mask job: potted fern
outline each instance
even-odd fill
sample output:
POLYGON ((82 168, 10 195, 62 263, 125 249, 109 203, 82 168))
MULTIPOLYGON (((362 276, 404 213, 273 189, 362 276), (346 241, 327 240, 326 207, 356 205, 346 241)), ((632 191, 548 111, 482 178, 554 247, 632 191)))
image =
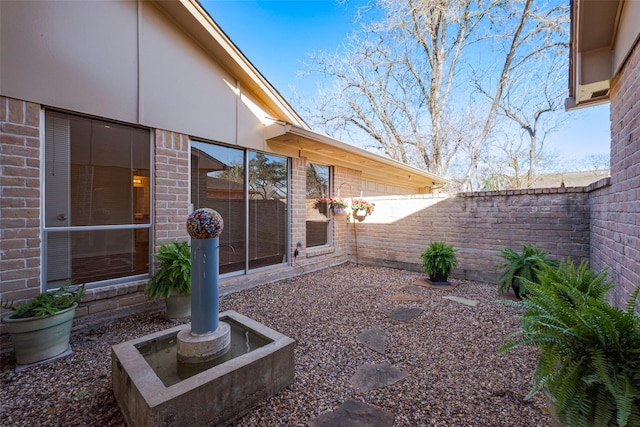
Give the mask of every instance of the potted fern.
POLYGON ((74 289, 69 286, 64 286, 56 290, 43 293, 37 296, 28 302, 14 305, 12 302, 2 301, 2 307, 14 311, 10 315, 3 318, 13 346, 17 365, 26 365, 60 357, 71 353, 69 343, 73 318, 78 304, 84 293, 84 285, 74 289))
POLYGON ((160 268, 146 285, 145 290, 150 297, 155 298, 159 298, 164 297, 167 309, 167 314, 169 318, 181 318, 190 316, 191 312, 191 255, 189 245, 187 241, 179 242, 174 241, 160 246, 158 252, 153 255, 160 261, 160 268))
POLYGON ((453 268, 458 265, 456 254, 457 250, 454 249, 453 245, 448 244, 444 241, 432 241, 421 255, 422 262, 422 266, 430 281, 435 284, 448 284, 447 279, 453 268))
POLYGON ((502 301, 506 304, 518 306, 524 309, 521 319, 521 330, 510 335, 510 340, 499 349, 503 352, 530 345, 539 349, 540 353, 533 377, 533 386, 527 398, 540 391, 548 395, 550 410, 557 424, 571 427, 594 426, 640 426, 640 317, 635 314, 635 308, 640 288, 634 292, 624 311, 608 304, 606 297, 607 291, 613 287, 613 283, 607 281, 605 272, 594 272, 585 261, 576 269, 572 261, 562 261, 557 271, 548 265, 543 266, 538 275, 539 284, 531 281, 526 282, 528 297, 520 301, 502 301))
POLYGON ((521 254, 508 247, 504 247, 500 249, 500 255, 504 261, 496 267, 503 270, 498 279, 499 285, 498 292, 505 292, 512 288, 517 298, 521 299, 526 294, 527 290, 525 284, 528 282, 538 282, 537 276, 543 265, 555 267, 556 263, 548 259, 548 252, 539 248, 534 245, 523 245, 521 254))

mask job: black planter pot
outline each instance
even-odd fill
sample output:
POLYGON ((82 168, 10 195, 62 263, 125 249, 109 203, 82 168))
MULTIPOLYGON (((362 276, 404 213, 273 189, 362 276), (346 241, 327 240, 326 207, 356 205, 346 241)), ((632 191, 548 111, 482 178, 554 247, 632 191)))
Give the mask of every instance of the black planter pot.
POLYGON ((448 275, 440 272, 436 272, 436 273, 430 276, 429 279, 432 283, 446 283, 448 278, 448 275))
POLYGON ((511 284, 511 286, 515 294, 515 295, 518 299, 522 299, 525 294, 525 292, 521 292, 521 287, 519 281, 515 280, 513 280, 511 284))

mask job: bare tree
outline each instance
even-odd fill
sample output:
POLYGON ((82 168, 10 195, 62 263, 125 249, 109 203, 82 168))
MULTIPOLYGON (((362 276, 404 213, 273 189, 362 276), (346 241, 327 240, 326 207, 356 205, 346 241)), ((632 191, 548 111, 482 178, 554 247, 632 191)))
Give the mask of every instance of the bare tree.
POLYGON ((473 189, 481 154, 489 143, 497 114, 511 78, 520 67, 530 66, 530 60, 554 45, 563 8, 548 9, 531 0, 514 0, 507 2, 496 0, 378 0, 376 4, 383 13, 385 18, 369 23, 348 39, 342 49, 333 54, 321 53, 310 57, 309 71, 329 77, 333 86, 325 90, 316 104, 306 110, 312 123, 323 126, 327 133, 341 138, 346 133, 351 139, 368 141, 391 158, 421 167, 436 174, 447 175, 451 162, 464 152, 468 167, 463 179, 468 189, 473 189), (465 107, 473 90, 473 77, 481 77, 490 85, 481 85, 486 97, 473 100, 476 127, 472 130, 467 127, 465 107), (474 61, 476 65, 474 75, 465 66, 474 61))
MULTIPOLYGON (((499 90, 491 94, 484 87, 486 83, 479 79, 473 79, 476 89, 492 101, 492 105, 497 107, 497 112, 516 124, 527 140, 526 149, 522 149, 522 140, 517 150, 513 150, 514 143, 502 140, 502 151, 510 154, 506 156, 514 172, 512 188, 530 187, 535 181, 537 165, 542 156, 546 136, 557 128, 562 120, 557 113, 562 109, 564 99, 566 95, 565 84, 567 72, 566 62, 567 46, 563 40, 561 27, 557 27, 553 38, 547 37, 541 47, 522 59, 519 65, 514 66, 506 73, 507 77, 499 90), (526 158, 526 180, 520 179, 520 170, 513 165, 520 165, 526 158)), ((558 24, 562 23, 562 15, 559 15, 553 23, 558 24)), ((544 21, 538 17, 535 21, 544 21)))
POLYGON ((610 156, 607 154, 590 154, 581 159, 578 163, 574 168, 577 170, 582 170, 586 171, 591 170, 595 171, 600 170, 605 170, 610 168, 610 156))
POLYGON ((500 143, 494 144, 491 151, 486 153, 480 166, 479 189, 486 191, 492 191, 510 189, 514 189, 526 187, 527 177, 527 170, 526 159, 528 158, 527 137, 521 133, 517 135, 504 135, 499 139, 500 143))
MULTIPOLYGON (((487 144, 496 115, 501 112, 527 131, 530 138, 529 158, 530 162, 528 182, 534 182, 532 177, 535 173, 535 158, 541 154, 536 146, 540 118, 543 114, 557 110, 564 92, 557 84, 559 74, 555 72, 542 76, 551 76, 552 86, 547 88, 544 82, 538 82, 546 92, 541 103, 530 101, 531 96, 537 93, 520 89, 527 84, 518 84, 524 82, 529 82, 528 77, 540 67, 545 65, 545 60, 553 59, 558 53, 567 47, 566 26, 568 19, 568 10, 565 4, 549 8, 530 0, 507 2, 507 9, 511 9, 510 16, 517 17, 514 33, 509 33, 508 28, 515 23, 511 20, 499 21, 502 31, 496 28, 495 42, 505 52, 499 73, 496 78, 494 73, 485 69, 481 74, 474 72, 474 85, 478 91, 488 98, 491 102, 484 128, 480 136, 476 141, 478 145, 487 144), (532 112, 530 105, 534 105, 532 112)), ((470 158, 469 169, 466 180, 471 191, 477 176, 477 168, 480 159, 478 153, 470 158)), ((511 166, 518 164, 518 160, 510 159, 511 166)))
POLYGON ((442 126, 450 94, 455 81, 458 62, 464 49, 475 42, 476 29, 490 13, 497 3, 491 3, 485 8, 478 8, 475 1, 467 0, 452 1, 446 0, 380 0, 377 5, 385 11, 386 19, 364 26, 361 32, 348 39, 342 52, 334 54, 319 54, 311 57, 310 72, 317 72, 332 78, 335 86, 309 112, 313 122, 323 125, 328 132, 334 135, 339 131, 365 135, 375 141, 377 147, 393 159, 418 165, 433 173, 445 174, 447 165, 455 155, 461 143, 459 138, 449 139, 442 126))

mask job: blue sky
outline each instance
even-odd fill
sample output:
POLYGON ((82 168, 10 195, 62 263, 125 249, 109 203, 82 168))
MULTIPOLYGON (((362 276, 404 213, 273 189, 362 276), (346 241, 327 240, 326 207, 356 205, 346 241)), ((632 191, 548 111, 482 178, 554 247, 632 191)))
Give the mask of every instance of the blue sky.
MULTIPOLYGON (((313 94, 315 85, 308 76, 298 77, 299 72, 304 69, 302 64, 307 54, 316 51, 334 51, 345 37, 358 25, 354 18, 358 6, 366 4, 367 0, 349 0, 341 5, 332 0, 199 0, 212 17, 236 45, 272 85, 288 100, 292 99, 291 86, 295 86, 299 93, 313 94)), ((589 154, 608 154, 610 148, 609 125, 609 104, 588 108, 566 113, 567 119, 562 129, 548 136, 547 147, 557 151, 566 161, 567 168, 589 154)))

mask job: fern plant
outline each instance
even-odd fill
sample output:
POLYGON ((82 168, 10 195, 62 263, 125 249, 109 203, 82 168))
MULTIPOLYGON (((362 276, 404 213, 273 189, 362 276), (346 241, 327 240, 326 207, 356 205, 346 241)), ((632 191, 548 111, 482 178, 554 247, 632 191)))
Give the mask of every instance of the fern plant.
POLYGON ((74 289, 70 286, 64 286, 56 290, 45 292, 35 297, 27 303, 22 303, 15 305, 11 302, 7 301, 2 301, 0 305, 4 308, 14 310, 10 318, 17 319, 36 317, 43 317, 48 316, 69 308, 78 303, 84 294, 84 284, 74 289))
POLYGON ((191 293, 191 257, 190 248, 187 241, 179 242, 173 242, 166 244, 162 244, 157 253, 153 255, 160 261, 160 268, 147 284, 145 290, 151 298, 168 297, 173 294, 188 295, 191 293))
POLYGON ((510 248, 506 247, 500 248, 500 255, 504 260, 496 267, 503 270, 498 279, 499 285, 499 292, 505 292, 512 288, 519 299, 527 293, 526 283, 531 282, 538 282, 538 275, 543 265, 557 267, 556 263, 548 259, 549 253, 535 245, 523 245, 521 254, 510 248))
POLYGON ((423 270, 430 276, 431 280, 438 282, 441 281, 446 281, 448 275, 451 273, 452 269, 458 265, 456 254, 457 250, 452 245, 448 244, 444 241, 432 241, 421 255, 423 270))
POLYGON ((527 282, 528 297, 518 302, 504 300, 505 304, 520 306, 525 310, 521 318, 521 330, 510 335, 510 341, 503 345, 499 351, 504 352, 524 346, 538 347, 540 354, 533 377, 533 386, 527 398, 542 390, 549 395, 555 407, 555 413, 561 424, 574 427, 587 426, 640 426, 640 318, 634 312, 640 288, 634 292, 624 311, 609 305, 606 299, 606 292, 614 285, 607 281, 605 272, 596 273, 584 262, 576 269, 571 261, 563 261, 556 272, 551 266, 543 266, 538 276, 539 283, 527 282))

